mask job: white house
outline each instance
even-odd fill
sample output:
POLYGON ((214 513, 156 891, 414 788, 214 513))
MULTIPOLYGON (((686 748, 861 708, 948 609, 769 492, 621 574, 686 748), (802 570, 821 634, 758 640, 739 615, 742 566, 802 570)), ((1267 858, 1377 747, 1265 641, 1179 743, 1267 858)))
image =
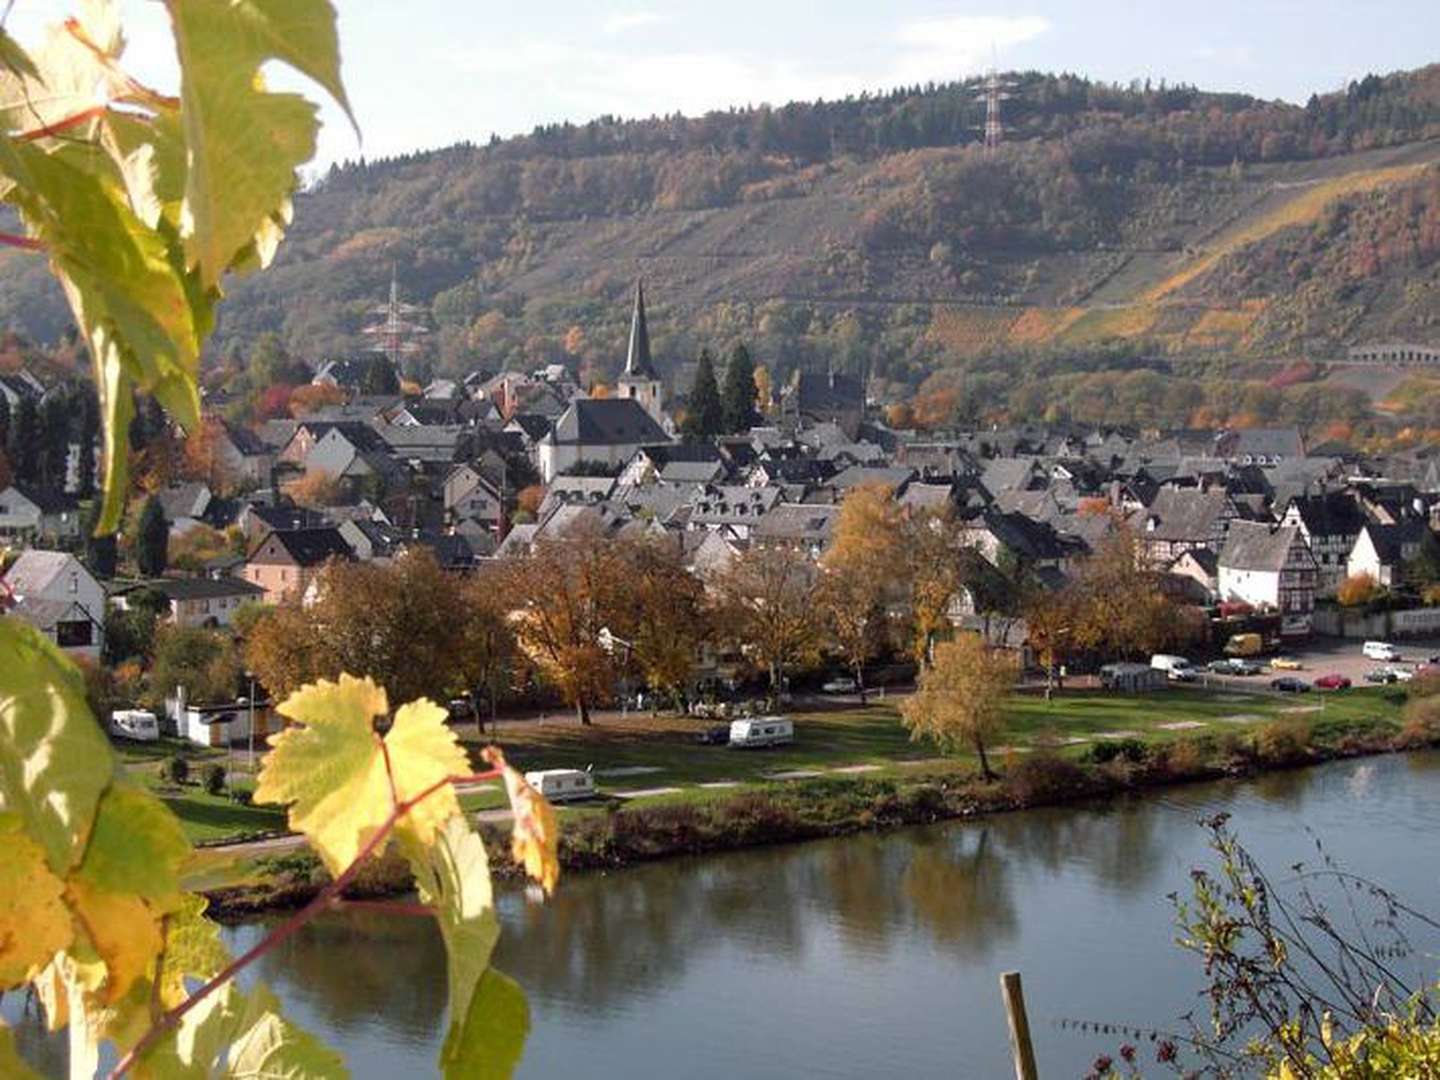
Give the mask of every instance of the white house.
POLYGON ((32 542, 50 543, 78 539, 81 530, 78 504, 73 498, 57 491, 19 483, 15 483, 0 491, 0 537, 12 537, 32 542))
POLYGON ((1351 576, 1367 574, 1381 585, 1388 588, 1400 583, 1405 563, 1417 557, 1429 532, 1428 524, 1422 518, 1412 518, 1393 524, 1366 523, 1356 537, 1346 564, 1347 573, 1351 576))
POLYGON ((500 494, 491 483, 476 466, 469 464, 458 464, 447 473, 443 485, 444 504, 447 513, 452 521, 477 521, 490 530, 498 530, 502 514, 500 494))
POLYGON ((69 553, 34 549, 22 552, 3 579, 13 603, 11 613, 41 630, 66 652, 97 661, 102 652, 104 638, 105 594, 97 580, 75 556, 69 553))
POLYGON ((1317 564, 1299 528, 1236 520, 1231 523, 1225 544, 1218 561, 1217 579, 1219 596, 1224 600, 1245 602, 1258 609, 1276 611, 1282 615, 1282 635, 1304 635, 1310 632, 1318 574, 1317 564))
POLYGON ((616 469, 629 461, 641 446, 669 442, 671 438, 638 401, 632 398, 590 399, 573 400, 551 430, 538 442, 538 463, 543 482, 548 483, 557 475, 565 472, 582 462, 593 463, 616 469))
POLYGON ((166 578, 145 582, 115 594, 112 599, 117 608, 127 611, 131 593, 142 588, 151 588, 163 594, 168 601, 167 621, 182 627, 221 627, 230 625, 236 612, 246 603, 260 603, 265 599, 265 589, 235 576, 197 578, 166 578))

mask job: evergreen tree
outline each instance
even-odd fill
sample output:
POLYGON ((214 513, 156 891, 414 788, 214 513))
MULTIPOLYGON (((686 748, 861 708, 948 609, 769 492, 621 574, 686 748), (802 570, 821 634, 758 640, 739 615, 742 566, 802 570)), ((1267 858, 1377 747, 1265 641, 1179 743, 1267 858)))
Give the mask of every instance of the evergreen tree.
POLYGON ((22 397, 9 433, 9 456, 15 479, 32 484, 39 478, 39 443, 40 427, 38 409, 30 397, 22 397))
POLYGON ((708 348, 702 348, 700 355, 693 385, 687 404, 687 412, 682 431, 688 437, 699 437, 706 438, 720 434, 725 421, 724 410, 716 378, 712 356, 708 348))
POLYGON ((744 344, 737 344, 732 351, 726 368, 722 398, 723 429, 728 433, 738 433, 748 430, 756 420, 756 389, 754 379, 755 364, 744 344))
POLYGON ((71 402, 69 396, 56 392, 45 398, 40 413, 39 466, 41 483, 56 490, 63 490, 65 486, 70 442, 70 415, 71 402))
POLYGON ((137 541, 135 546, 138 569, 141 576, 149 578, 162 576, 167 568, 168 558, 168 527, 159 498, 152 495, 146 500, 139 519, 137 541))
POLYGON ((96 492, 96 449, 99 432, 98 404, 94 393, 82 390, 80 395, 81 411, 78 435, 79 450, 77 476, 77 494, 83 499, 91 498, 96 492))
POLYGON ((10 435, 12 423, 12 412, 8 397, 0 393, 0 450, 8 453, 10 446, 10 435))
POLYGON ((400 392, 400 384, 393 366, 386 357, 376 356, 368 362, 360 384, 360 392, 367 396, 390 396, 400 392))
POLYGON ((95 527, 99 520, 100 502, 97 500, 91 504, 84 517, 85 561, 94 575, 101 580, 112 578, 115 574, 117 559, 116 536, 112 533, 96 537, 95 527))

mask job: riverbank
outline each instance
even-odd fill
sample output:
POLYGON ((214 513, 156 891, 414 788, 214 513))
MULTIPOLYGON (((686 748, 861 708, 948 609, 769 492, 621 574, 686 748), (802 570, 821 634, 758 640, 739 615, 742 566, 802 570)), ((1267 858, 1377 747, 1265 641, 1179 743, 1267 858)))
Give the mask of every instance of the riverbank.
MULTIPOLYGON (((1400 724, 1396 719, 1341 717, 1318 720, 1296 713, 1248 730, 1177 737, 1160 743, 1129 739, 1098 743, 1082 750, 1040 747, 1028 753, 1003 753, 997 778, 985 781, 968 762, 937 764, 890 777, 831 776, 752 786, 739 791, 711 790, 648 803, 566 813, 559 855, 566 873, 612 870, 662 858, 808 840, 1091 800, 1120 798, 1155 788, 1308 766, 1339 759, 1440 746, 1440 728, 1400 724)), ((298 906, 313 897, 328 880, 322 865, 307 851, 256 859, 242 885, 210 891, 212 916, 229 920, 298 906)), ((362 870, 348 896, 378 898, 409 892, 414 886, 403 860, 391 853, 362 870)), ((488 824, 481 825, 496 877, 518 879, 522 873, 510 857, 507 829, 488 824)))

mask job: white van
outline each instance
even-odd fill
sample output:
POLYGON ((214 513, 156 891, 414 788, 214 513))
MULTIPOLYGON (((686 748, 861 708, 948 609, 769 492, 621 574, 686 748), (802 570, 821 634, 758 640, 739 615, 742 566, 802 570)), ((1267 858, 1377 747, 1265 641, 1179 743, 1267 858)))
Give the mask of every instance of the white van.
POLYGON ((1401 660, 1400 653, 1393 644, 1381 641, 1366 641, 1363 646, 1363 655, 1368 659, 1385 662, 1392 662, 1401 660))
POLYGON ((550 802, 557 802, 590 798, 596 795, 597 791, 593 776, 588 770, 566 769, 549 769, 524 773, 526 781, 550 802))
POLYGON ((1168 679, 1176 681, 1192 681, 1197 677, 1196 672, 1188 659, 1182 656, 1166 654, 1154 654, 1151 659, 1150 666, 1154 669, 1166 672, 1168 679))
POLYGON ((110 727, 111 734, 137 741, 158 741, 160 737, 159 723, 155 713, 143 710, 117 710, 112 715, 110 727))
POLYGON ((777 716, 765 716, 736 720, 731 723, 729 746, 738 748, 772 746, 792 743, 794 739, 794 729, 792 720, 777 716))

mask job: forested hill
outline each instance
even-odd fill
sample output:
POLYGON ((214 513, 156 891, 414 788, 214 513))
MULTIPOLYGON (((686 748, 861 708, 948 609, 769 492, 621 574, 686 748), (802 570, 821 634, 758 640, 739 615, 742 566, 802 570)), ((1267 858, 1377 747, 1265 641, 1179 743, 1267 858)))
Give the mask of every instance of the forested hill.
MULTIPOLYGON (((1434 273, 1440 214, 1440 66, 1365 80, 1297 106, 1164 84, 1117 87, 1070 76, 1015 74, 1006 107, 1007 143, 991 155, 978 144, 984 111, 975 80, 812 104, 542 128, 522 137, 334 168, 296 200, 296 223, 275 270, 234 286, 212 352, 243 354, 259 331, 278 330, 293 353, 311 359, 356 353, 366 310, 383 300, 394 265, 405 298, 428 307, 435 330, 430 365, 441 370, 564 361, 589 381, 611 378, 623 353, 628 291, 637 274, 646 277, 657 358, 678 374, 705 343, 721 349, 741 337, 781 375, 799 365, 869 366, 872 373, 916 386, 933 369, 981 360, 1105 356, 1182 358, 1327 356, 1372 338, 1431 339, 1440 311, 1434 273)), ((0 260, 0 322, 40 341, 55 337, 66 318, 37 259, 11 251, 0 260)))

